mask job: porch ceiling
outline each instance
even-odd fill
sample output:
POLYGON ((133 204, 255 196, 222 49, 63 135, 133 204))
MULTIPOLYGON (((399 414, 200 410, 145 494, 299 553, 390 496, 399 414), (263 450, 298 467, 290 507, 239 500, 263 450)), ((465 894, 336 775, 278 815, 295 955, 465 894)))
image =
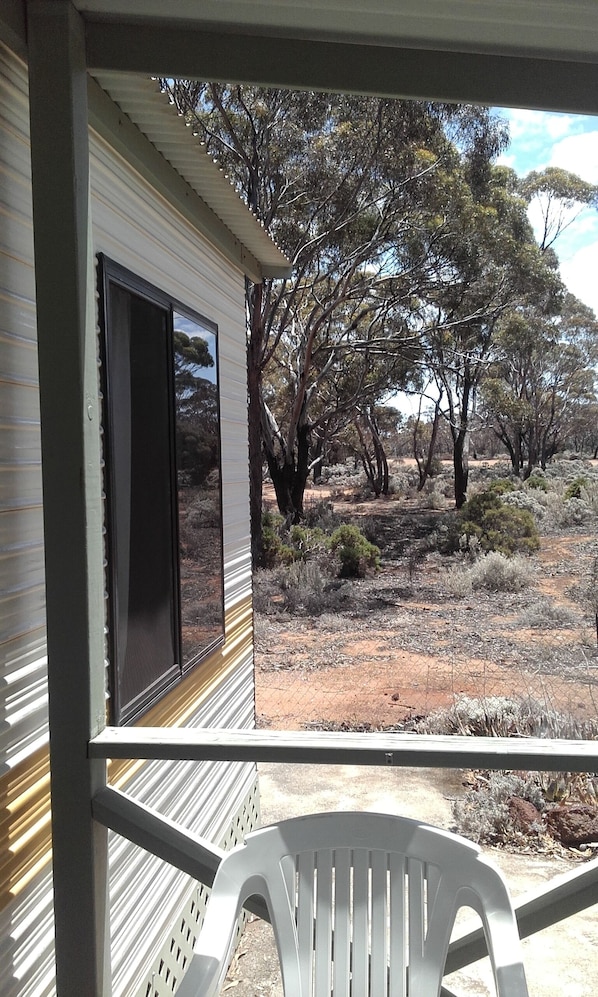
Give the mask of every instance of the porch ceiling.
POLYGON ((166 11, 162 0, 73 0, 86 21, 87 57, 90 68, 308 89, 316 89, 592 113, 598 113, 598 4, 591 0, 374 0, 367 5, 357 0, 171 0, 166 11))
MULTIPOLYGON (((504 54, 534 55, 551 58, 595 61, 598 44, 598 7, 593 0, 372 0, 367 5, 360 0, 200 0, 172 0, 167 6, 166 20, 242 32, 377 45, 504 54)), ((148 23, 165 19, 165 6, 162 0, 75 0, 75 6, 83 13, 109 20, 134 18, 148 23)))

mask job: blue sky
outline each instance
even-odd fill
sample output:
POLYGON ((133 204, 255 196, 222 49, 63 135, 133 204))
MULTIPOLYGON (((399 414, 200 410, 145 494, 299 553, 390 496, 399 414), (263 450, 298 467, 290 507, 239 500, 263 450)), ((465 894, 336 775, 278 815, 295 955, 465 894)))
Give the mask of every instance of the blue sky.
MULTIPOLYGON (((511 143, 499 161, 512 167, 520 175, 549 166, 557 166, 575 173, 587 181, 598 184, 598 117, 594 117, 523 110, 500 109, 499 113, 509 121, 511 143)), ((559 257, 562 278, 571 291, 598 313, 598 209, 584 209, 553 246, 559 257)))

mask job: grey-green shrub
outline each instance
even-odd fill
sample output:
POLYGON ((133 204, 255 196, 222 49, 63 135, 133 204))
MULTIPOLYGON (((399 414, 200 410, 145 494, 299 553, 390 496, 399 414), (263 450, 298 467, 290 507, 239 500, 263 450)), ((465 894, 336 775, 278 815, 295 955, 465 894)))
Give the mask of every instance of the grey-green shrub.
POLYGON ((537 490, 547 493, 549 487, 543 472, 540 474, 540 469, 536 469, 533 473, 527 480, 525 483, 528 489, 537 490))
POLYGON ((525 510, 531 513, 536 521, 540 521, 544 518, 545 512, 545 507, 537 497, 538 493, 533 494, 524 490, 518 490, 505 495, 502 500, 504 504, 514 508, 525 510))
POLYGON ((461 799, 456 801, 453 808, 454 816, 458 832, 478 843, 503 843, 516 836, 519 830, 514 822, 509 809, 509 802, 514 796, 532 803, 540 812, 544 807, 544 798, 536 780, 531 776, 522 776, 507 772, 490 772, 485 779, 484 789, 469 789, 461 799))
POLYGON ((493 551, 480 558, 469 570, 473 589, 483 588, 497 592, 518 592, 530 586, 534 579, 534 572, 527 559, 519 555, 507 557, 497 551, 493 551))
POLYGON ((582 496, 582 488, 588 485, 588 480, 585 475, 575 478, 566 488, 563 497, 565 501, 572 499, 580 499, 582 496))
POLYGON ((548 628, 552 627, 565 628, 575 626, 578 621, 575 613, 570 607, 558 604, 546 597, 540 596, 519 615, 522 624, 529 627, 548 628))

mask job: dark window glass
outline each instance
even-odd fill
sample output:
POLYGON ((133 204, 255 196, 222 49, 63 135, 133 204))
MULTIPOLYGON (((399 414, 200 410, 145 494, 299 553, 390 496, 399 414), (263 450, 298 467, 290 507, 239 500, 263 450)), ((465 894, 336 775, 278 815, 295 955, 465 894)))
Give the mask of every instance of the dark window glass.
POLYGON ((216 328, 110 262, 102 259, 103 386, 105 401, 107 512, 107 545, 112 719, 116 724, 136 718, 223 639, 223 592, 220 457, 216 328))

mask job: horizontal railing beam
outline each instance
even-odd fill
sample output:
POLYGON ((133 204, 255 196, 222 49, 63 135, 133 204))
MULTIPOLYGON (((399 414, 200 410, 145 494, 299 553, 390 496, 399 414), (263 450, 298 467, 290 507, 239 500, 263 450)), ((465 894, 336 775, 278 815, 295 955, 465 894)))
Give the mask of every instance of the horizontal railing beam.
POLYGON ((375 765, 380 766, 502 769, 536 771, 598 772, 598 741, 490 737, 444 736, 395 733, 347 733, 300 731, 260 731, 240 729, 208 729, 131 727, 108 727, 88 744, 90 758, 188 760, 210 760, 321 764, 375 765))

